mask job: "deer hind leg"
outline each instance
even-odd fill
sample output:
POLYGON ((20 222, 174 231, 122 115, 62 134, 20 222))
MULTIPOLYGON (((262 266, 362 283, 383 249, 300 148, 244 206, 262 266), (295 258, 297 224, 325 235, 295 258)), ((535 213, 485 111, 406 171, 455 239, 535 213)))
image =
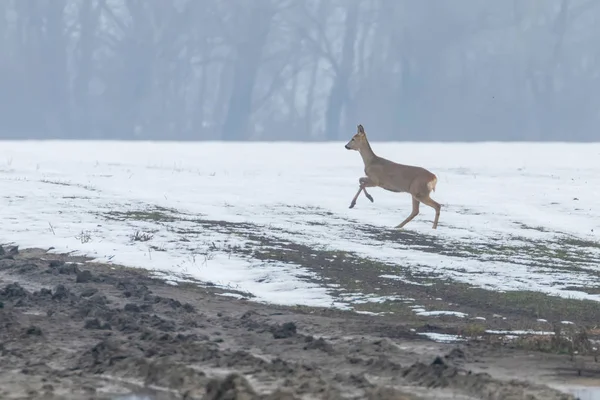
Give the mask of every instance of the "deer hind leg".
POLYGON ((371 195, 366 191, 366 187, 376 187, 375 183, 371 181, 368 177, 363 177, 359 179, 359 189, 354 197, 351 202, 351 204, 349 208, 353 208, 355 206, 357 199, 361 192, 364 192, 366 197, 372 202, 374 201, 371 195))
POLYGON ((441 209, 441 205, 432 199, 431 199, 429 195, 418 198, 421 202, 433 208, 436 212, 432 228, 437 229, 438 222, 440 214, 441 209))
POLYGON ((402 228, 419 214, 419 200, 413 196, 412 199, 412 211, 410 215, 401 223, 395 228, 402 228))

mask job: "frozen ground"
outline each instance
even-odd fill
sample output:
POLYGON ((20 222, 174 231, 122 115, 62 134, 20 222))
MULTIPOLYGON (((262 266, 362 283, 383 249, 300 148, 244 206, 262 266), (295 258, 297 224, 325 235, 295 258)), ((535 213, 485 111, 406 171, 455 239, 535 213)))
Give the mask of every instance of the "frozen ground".
MULTIPOLYGON (((392 290, 398 284, 423 287, 449 281, 494 291, 529 290, 571 298, 599 300, 600 235, 600 144, 450 144, 372 143, 376 153, 395 161, 424 166, 439 176, 436 192, 431 196, 443 205, 438 231, 431 230, 433 210, 422 206, 421 213, 402 232, 392 229, 410 213, 410 197, 372 188, 374 203, 361 196, 355 209, 347 209, 364 170, 358 153, 345 150, 342 144, 271 144, 71 142, 8 142, 0 144, 0 243, 14 242, 22 247, 54 247, 57 252, 72 251, 105 261, 155 270, 173 281, 192 278, 231 288, 232 295, 251 294, 258 300, 282 304, 354 308, 358 305, 385 301, 412 302, 406 293, 392 290), (351 283, 343 280, 346 266, 357 265, 372 274, 351 283)), ((437 311, 421 307, 418 312, 437 311)))

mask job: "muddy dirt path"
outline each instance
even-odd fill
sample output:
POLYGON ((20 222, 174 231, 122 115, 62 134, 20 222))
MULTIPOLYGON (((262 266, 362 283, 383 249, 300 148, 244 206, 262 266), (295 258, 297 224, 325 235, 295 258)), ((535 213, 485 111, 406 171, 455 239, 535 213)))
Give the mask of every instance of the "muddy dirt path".
POLYGON ((414 328, 393 316, 371 316, 335 310, 281 307, 223 296, 217 288, 188 284, 174 286, 149 277, 146 271, 86 262, 83 258, 52 254, 36 249, 22 250, 5 248, 0 251, 0 399, 127 399, 132 400, 211 399, 510 399, 547 400, 576 398, 549 387, 566 382, 576 375, 580 379, 598 374, 597 365, 591 358, 526 351, 501 344, 467 341, 456 344, 437 343, 417 334, 414 328))

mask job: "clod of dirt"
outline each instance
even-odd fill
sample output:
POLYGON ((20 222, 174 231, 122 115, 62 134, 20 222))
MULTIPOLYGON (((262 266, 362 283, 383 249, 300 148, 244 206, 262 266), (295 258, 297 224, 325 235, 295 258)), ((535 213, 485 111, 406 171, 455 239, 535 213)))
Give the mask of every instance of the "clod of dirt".
POLYGON ((65 299, 69 297, 71 293, 70 292, 64 285, 60 284, 58 285, 57 285, 52 296, 53 301, 54 300, 61 300, 65 299))
POLYGON ((444 359, 448 361, 462 361, 466 359, 466 355, 464 351, 462 349, 458 348, 453 348, 449 353, 444 356, 444 359))
POLYGON ((97 318, 93 318, 85 321, 84 326, 85 329, 102 330, 111 330, 111 326, 107 323, 101 324, 100 320, 97 318))
POLYGON ((135 304, 131 303, 127 303, 124 307, 124 311, 129 312, 139 313, 141 310, 139 306, 135 304))
POLYGON ((167 303, 171 308, 176 309, 181 308, 182 306, 181 302, 177 300, 171 298, 167 298, 169 299, 166 299, 167 303))
POLYGON ((274 339, 280 339, 294 337, 297 333, 297 328, 294 322, 286 322, 284 324, 272 327, 271 330, 274 339))
POLYGON ((14 246, 7 250, 2 246, 0 246, 0 258, 5 259, 14 259, 14 256, 18 255, 19 251, 18 246, 14 246))
POLYGON ((266 400, 298 400, 298 398, 292 394, 288 392, 282 391, 281 389, 277 389, 276 391, 269 395, 263 398, 266 400))
POLYGON ((53 392, 54 390, 54 386, 51 384, 44 384, 41 389, 47 392, 53 392))
POLYGON ((62 266, 66 263, 64 261, 60 260, 51 260, 49 263, 49 268, 57 268, 62 266))
POLYGON ((315 340, 313 336, 307 336, 306 339, 307 344, 304 346, 304 350, 312 350, 317 349, 329 354, 333 354, 333 346, 321 337, 321 338, 315 340))
POLYGON ((140 331, 140 325, 136 321, 132 320, 132 318, 125 315, 117 315, 110 320, 111 326, 115 326, 115 329, 123 333, 132 333, 140 331))
POLYGON ((367 400, 414 400, 414 397, 410 397, 407 395, 400 392, 393 388, 383 387, 379 387, 373 390, 367 392, 367 400))
MULTIPOLYGON (((184 364, 173 361, 168 358, 166 358, 151 362, 145 367, 146 371, 146 375, 144 383, 148 386, 153 385, 161 386, 179 390, 183 390, 195 392, 203 389, 207 382, 206 374, 199 370, 190 367, 184 364)), ((187 398, 199 398, 199 397, 187 395, 187 398)))
POLYGON ((252 310, 247 310, 240 318, 240 319, 245 320, 250 318, 254 315, 258 315, 258 313, 257 312, 252 310))
POLYGON ((65 264, 57 268, 59 274, 68 275, 76 274, 80 271, 77 265, 73 263, 68 263, 70 264, 65 264))
POLYGON ((126 343, 115 339, 108 338, 103 340, 87 351, 82 354, 77 364, 78 368, 95 373, 103 373, 111 368, 115 368, 115 364, 126 359, 137 359, 142 354, 134 346, 130 346, 126 343))
POLYGON ((86 288, 81 292, 80 296, 84 298, 90 297, 97 293, 98 291, 98 289, 94 288, 86 288))
POLYGON ((150 293, 150 291, 147 286, 143 285, 137 285, 136 283, 132 282, 128 279, 123 279, 116 284, 116 288, 123 291, 123 294, 128 298, 132 296, 140 298, 144 298, 144 296, 150 293))
POLYGON ((106 296, 99 294, 101 293, 97 293, 92 296, 91 295, 90 301, 95 304, 98 305, 104 305, 108 303, 108 298, 107 300, 106 296))
POLYGON ((6 285, 4 289, 0 291, 0 296, 1 296, 6 299, 12 299, 26 297, 27 293, 25 289, 21 287, 17 282, 10 284, 6 285))
POLYGON ((37 265, 33 263, 26 262, 24 263, 17 263, 17 268, 19 272, 19 273, 26 274, 24 273, 29 273, 38 269, 37 265))
POLYGON ((27 328, 26 327, 25 334, 28 335, 40 336, 42 335, 42 331, 40 327, 33 325, 27 328))
POLYGON ((88 270, 85 270, 77 272, 76 283, 86 283, 92 280, 93 277, 91 272, 88 270))
POLYGON ((206 387, 206 393, 202 400, 258 400, 259 397, 245 377, 235 373, 227 375, 224 379, 213 379, 209 381, 206 387))
POLYGON ((359 358, 353 359, 348 357, 348 361, 354 364, 357 363, 363 363, 369 367, 369 369, 383 372, 398 371, 402 369, 401 365, 391 360, 384 355, 380 355, 377 357, 373 357, 366 360, 359 358))
POLYGON ((52 297, 52 293, 50 289, 44 288, 40 289, 40 290, 33 293, 33 297, 40 298, 50 298, 52 297))
POLYGON ((441 357, 437 356, 436 357, 432 363, 430 364, 433 365, 439 365, 444 366, 446 365, 444 361, 441 357))

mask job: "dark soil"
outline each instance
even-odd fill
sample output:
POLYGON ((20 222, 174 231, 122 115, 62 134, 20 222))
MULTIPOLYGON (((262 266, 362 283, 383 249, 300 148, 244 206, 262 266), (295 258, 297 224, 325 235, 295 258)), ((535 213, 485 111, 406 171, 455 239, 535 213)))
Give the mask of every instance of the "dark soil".
POLYGON ((138 394, 137 399, 169 400, 174 399, 232 400, 277 399, 548 399, 575 399, 548 386, 564 383, 585 369, 590 379, 598 378, 598 366, 592 359, 529 351, 483 342, 463 342, 459 345, 435 343, 418 334, 398 316, 371 316, 329 309, 291 308, 260 304, 219 295, 219 289, 192 284, 173 286, 149 277, 145 271, 86 262, 80 257, 51 254, 35 249, 0 248, 0 399, 135 399, 124 395, 138 394))

